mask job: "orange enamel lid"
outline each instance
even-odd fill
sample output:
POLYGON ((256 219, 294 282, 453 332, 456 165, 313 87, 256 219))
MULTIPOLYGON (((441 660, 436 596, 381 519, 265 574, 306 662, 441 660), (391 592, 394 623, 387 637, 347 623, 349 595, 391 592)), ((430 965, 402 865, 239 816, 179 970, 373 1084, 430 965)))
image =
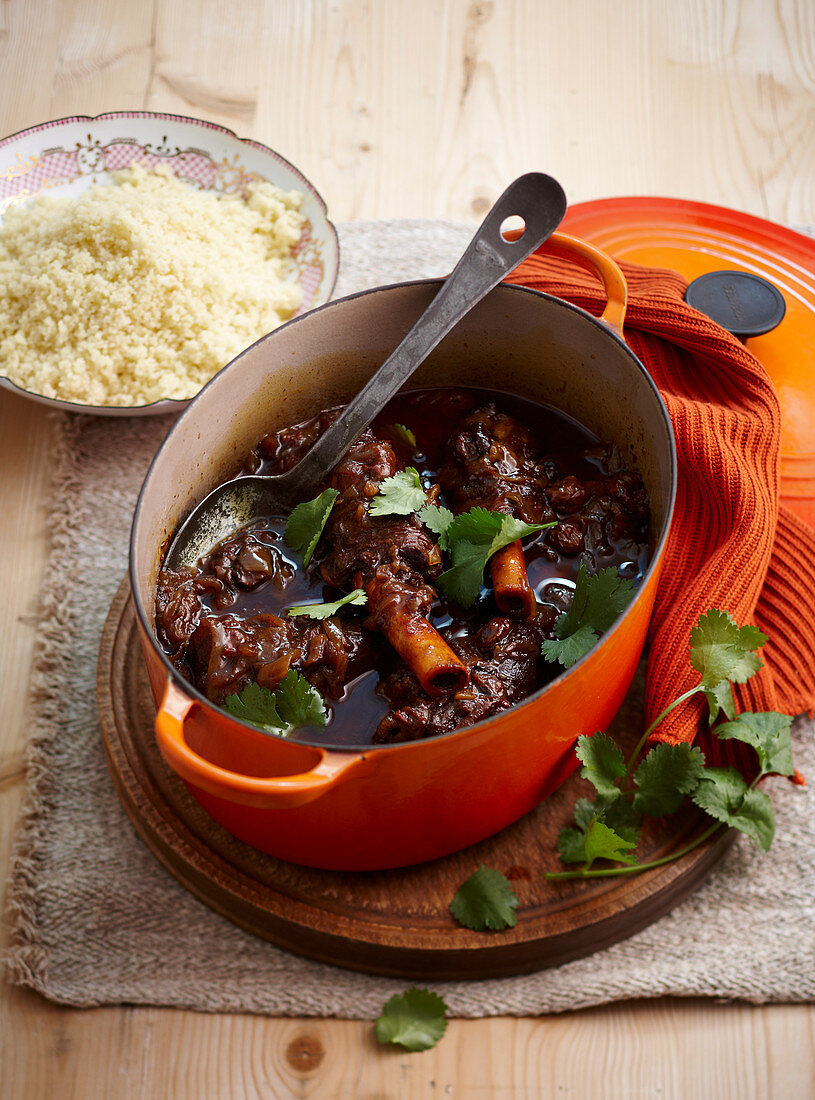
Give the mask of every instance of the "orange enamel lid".
POLYGON ((781 292, 786 304, 785 316, 774 330, 744 341, 768 371, 778 392, 782 413, 781 493, 785 502, 809 522, 815 524, 815 239, 765 220, 727 208, 672 198, 631 196, 598 200, 570 206, 561 228, 600 247, 619 260, 678 271, 690 281, 715 270, 744 270, 765 278, 781 292))

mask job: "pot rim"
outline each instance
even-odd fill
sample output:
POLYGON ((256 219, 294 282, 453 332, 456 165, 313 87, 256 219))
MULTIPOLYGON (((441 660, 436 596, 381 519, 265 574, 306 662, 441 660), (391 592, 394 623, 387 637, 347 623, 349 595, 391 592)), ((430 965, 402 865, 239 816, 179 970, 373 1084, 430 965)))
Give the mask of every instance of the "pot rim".
MULTIPOLYGON (((169 446, 179 423, 195 405, 198 399, 222 373, 239 363, 248 352, 283 329, 303 322, 316 313, 332 309, 359 298, 385 291, 421 286, 442 285, 443 277, 384 284, 329 301, 285 323, 246 347, 217 373, 190 402, 168 432, 150 463, 138 494, 131 526, 128 573, 135 610, 142 630, 159 656, 169 677, 197 703, 217 712, 227 720, 285 743, 328 753, 367 755, 373 752, 408 750, 433 742, 438 738, 380 745, 335 745, 324 741, 292 740, 241 720, 222 710, 177 671, 162 648, 139 600, 135 569, 135 550, 136 532, 146 486, 155 465, 165 448, 169 446)), ((537 701, 548 691, 579 671, 616 632, 642 595, 663 557, 673 518, 677 491, 678 471, 675 435, 668 411, 654 380, 642 362, 620 335, 604 322, 587 311, 561 298, 523 285, 502 282, 489 293, 508 290, 533 295, 575 314, 598 329, 633 361, 656 400, 667 434, 669 449, 670 495, 660 535, 634 598, 599 642, 574 664, 512 707, 517 710, 537 701)), ((445 742, 483 731, 507 713, 500 712, 444 736, 445 742)))

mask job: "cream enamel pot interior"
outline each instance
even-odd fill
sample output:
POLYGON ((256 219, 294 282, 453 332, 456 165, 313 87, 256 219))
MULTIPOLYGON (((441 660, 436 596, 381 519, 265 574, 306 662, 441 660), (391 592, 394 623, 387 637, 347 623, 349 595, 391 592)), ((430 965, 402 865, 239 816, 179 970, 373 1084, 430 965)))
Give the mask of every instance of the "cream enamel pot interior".
POLYGON ((576 765, 572 747, 577 736, 606 728, 619 707, 636 669, 653 604, 675 493, 675 448, 668 414, 650 377, 619 335, 625 304, 625 284, 616 266, 591 247, 557 233, 552 246, 600 269, 610 299, 602 320, 558 299, 521 287, 501 284, 474 308, 419 369, 409 386, 472 385, 515 394, 565 410, 607 441, 617 442, 626 461, 640 468, 651 500, 651 561, 634 601, 600 643, 575 666, 510 710, 450 735, 416 742, 351 749, 289 741, 244 725, 213 705, 174 670, 153 635, 155 587, 163 550, 180 520, 213 486, 236 473, 244 456, 264 433, 305 419, 325 407, 347 402, 402 338, 439 287, 435 280, 379 288, 326 304, 262 338, 217 374, 180 416, 155 457, 141 491, 133 522, 130 568, 143 652, 157 709, 156 731, 161 752, 210 815, 235 836, 277 857, 316 867, 357 870, 397 867, 442 856, 489 836, 526 813, 562 781, 576 765))

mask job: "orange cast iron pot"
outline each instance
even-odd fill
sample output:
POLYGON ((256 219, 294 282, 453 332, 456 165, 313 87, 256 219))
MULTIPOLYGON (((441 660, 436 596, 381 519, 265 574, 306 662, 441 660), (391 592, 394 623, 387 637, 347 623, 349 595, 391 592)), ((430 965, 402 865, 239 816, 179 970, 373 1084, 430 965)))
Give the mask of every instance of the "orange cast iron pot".
POLYGON ((557 234, 549 246, 600 272, 609 301, 601 320, 555 297, 504 283, 491 292, 436 349, 410 382, 413 387, 463 384, 512 393, 565 410, 605 440, 617 442, 627 463, 638 465, 650 496, 652 519, 650 564, 635 600, 597 646, 568 671, 512 709, 450 735, 415 742, 353 749, 294 742, 250 728, 218 709, 174 670, 154 637, 154 598, 162 551, 179 522, 212 487, 236 473, 244 456, 264 433, 306 419, 323 408, 349 401, 398 343, 436 293, 437 280, 387 286, 332 302, 292 321, 257 342, 224 368, 187 407, 163 443, 145 479, 134 517, 130 569, 143 650, 157 707, 156 732, 162 755, 209 814, 235 836, 275 856, 314 867, 356 870, 392 868, 437 858, 478 841, 515 821, 554 789, 575 766, 574 739, 606 728, 623 700, 644 643, 673 506, 676 461, 671 423, 653 382, 621 337, 626 285, 614 262, 585 243, 557 234))

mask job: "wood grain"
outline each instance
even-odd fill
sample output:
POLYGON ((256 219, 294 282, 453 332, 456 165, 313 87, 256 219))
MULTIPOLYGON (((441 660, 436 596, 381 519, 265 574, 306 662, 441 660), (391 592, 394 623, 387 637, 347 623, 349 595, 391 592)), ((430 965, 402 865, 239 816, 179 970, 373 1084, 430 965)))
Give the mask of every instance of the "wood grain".
MULTIPOLYGON (((334 219, 396 217, 477 218, 513 175, 534 167, 559 176, 572 202, 616 194, 663 194, 732 206, 782 222, 815 222, 815 7, 810 0, 511 0, 331 0, 7 0, 0 7, 0 135, 62 115, 132 108, 177 110, 212 119, 272 145, 301 168, 322 191, 334 219)), ((294 1021, 128 1007, 86 1011, 51 1006, 29 992, 5 987, 0 1005, 0 1083, 4 1097, 339 1097, 505 1096, 787 1098, 812 1096, 815 1077, 815 1009, 802 1006, 728 1006, 709 1002, 629 1004, 539 1020, 454 1021, 437 1049, 415 1056, 376 1049, 367 1023, 294 1021), (304 1055, 315 1038, 323 1054, 304 1055)), ((43 409, 3 392, 0 396, 0 546, 4 596, 0 603, 3 721, 0 725, 0 858, 4 867, 22 789, 21 767, 26 737, 25 690, 33 641, 31 621, 45 562, 48 455, 55 427, 43 409)))

